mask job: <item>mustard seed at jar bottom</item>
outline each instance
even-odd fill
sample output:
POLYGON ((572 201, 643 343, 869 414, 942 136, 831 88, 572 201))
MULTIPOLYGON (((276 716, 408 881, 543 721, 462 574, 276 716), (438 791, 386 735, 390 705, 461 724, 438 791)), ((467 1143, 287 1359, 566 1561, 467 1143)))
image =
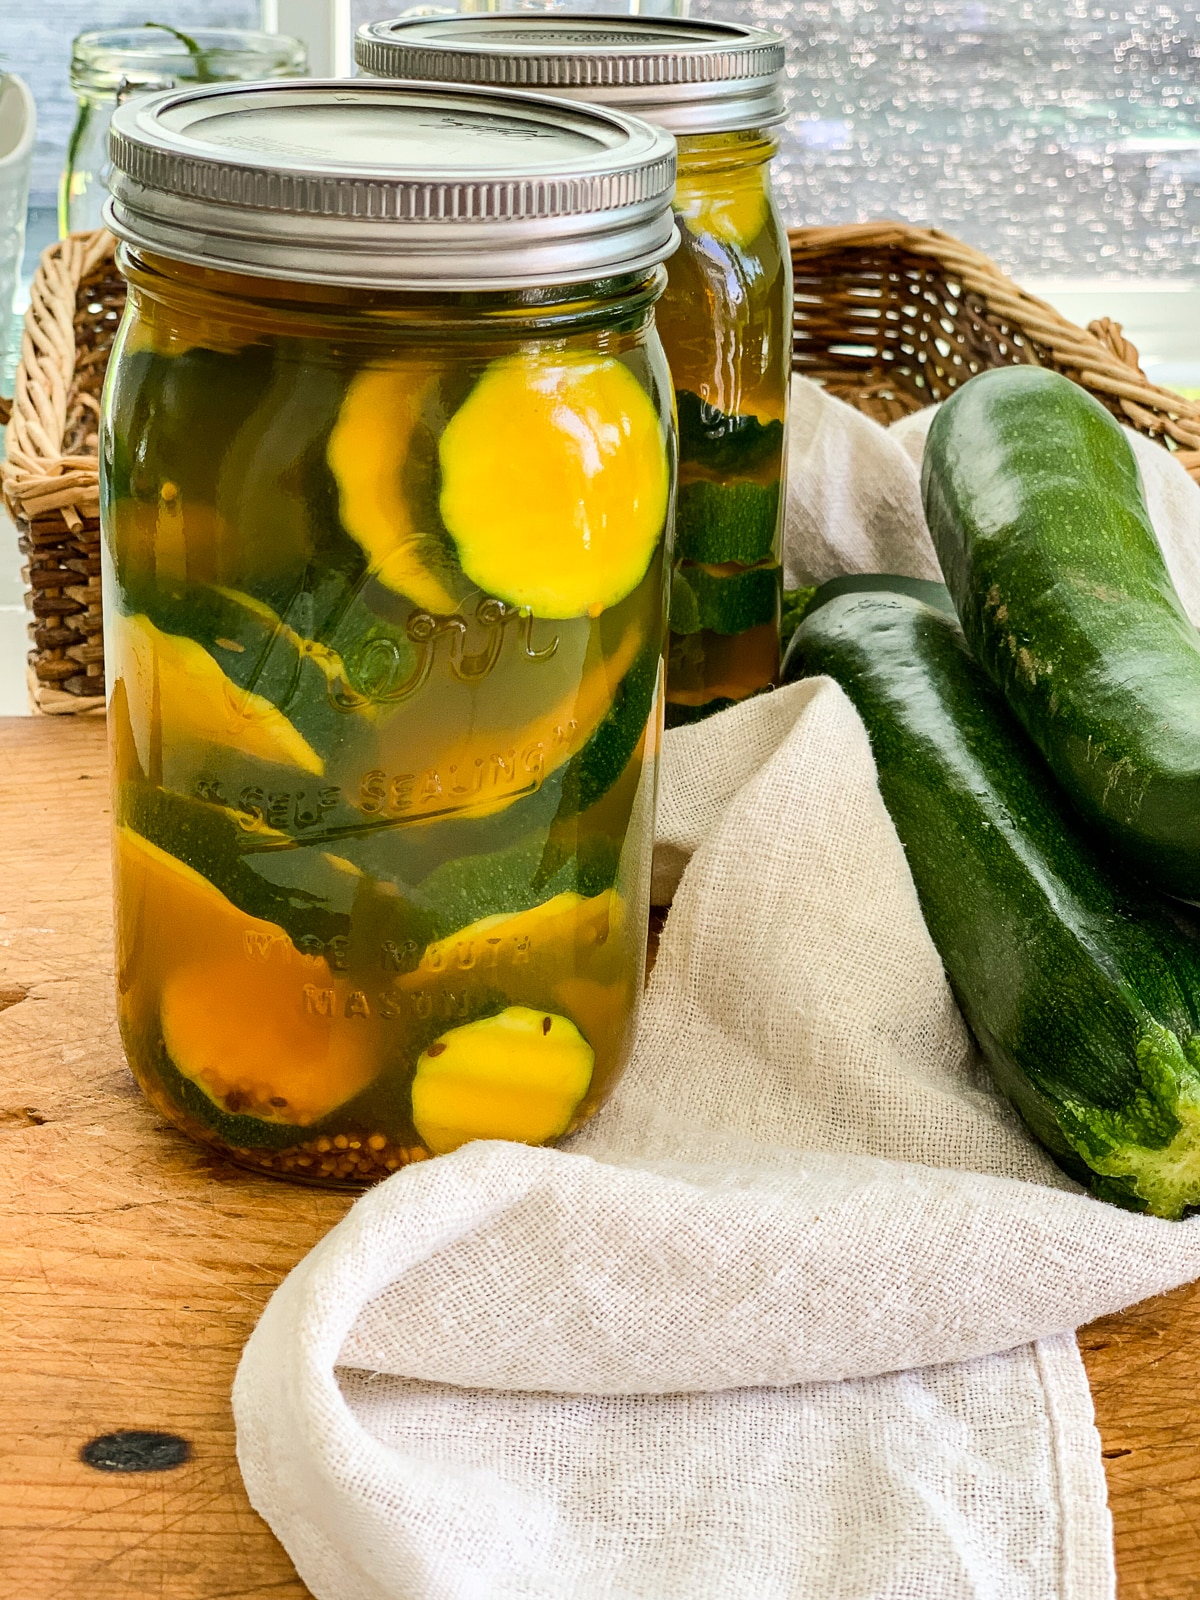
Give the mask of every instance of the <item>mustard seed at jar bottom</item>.
POLYGON ((112 206, 130 298, 113 357, 102 428, 105 626, 114 794, 118 1009, 128 1059, 148 1098, 184 1132, 258 1170, 319 1183, 357 1185, 480 1137, 546 1142, 577 1128, 611 1091, 631 1048, 643 978, 664 644, 666 546, 676 463, 668 377, 652 314, 671 240, 672 141, 624 116, 523 97, 391 85, 297 84, 178 91, 125 106, 114 119, 112 206))
POLYGON ((770 130, 783 116, 780 82, 785 52, 775 36, 730 22, 558 14, 440 16, 365 25, 359 32, 356 57, 365 70, 391 77, 514 84, 635 113, 678 137, 679 163, 675 205, 682 243, 668 264, 668 286, 655 313, 676 391, 680 457, 671 596, 666 725, 695 721, 774 684, 779 671, 780 550, 784 506, 787 406, 791 359, 792 283, 786 237, 770 191, 769 164, 776 147, 770 130))

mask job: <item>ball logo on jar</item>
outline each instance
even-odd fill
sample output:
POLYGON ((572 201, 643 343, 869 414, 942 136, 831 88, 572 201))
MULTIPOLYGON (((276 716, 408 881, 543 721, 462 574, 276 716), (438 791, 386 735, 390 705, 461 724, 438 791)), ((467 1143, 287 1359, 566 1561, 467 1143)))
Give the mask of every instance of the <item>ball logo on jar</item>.
POLYGON ((552 660, 560 644, 557 632, 545 644, 534 646, 534 618, 528 610, 486 596, 477 603, 472 621, 483 631, 482 647, 472 650, 472 624, 460 614, 437 615, 424 611, 414 612, 406 622, 403 639, 391 634, 372 634, 345 658, 344 677, 330 679, 329 701, 339 710, 355 711, 364 704, 393 704, 410 698, 426 684, 433 668, 439 639, 449 637, 448 666, 453 678, 467 683, 487 677, 498 663, 507 631, 519 632, 521 656, 532 663, 552 660), (409 645, 418 647, 414 663, 409 645))

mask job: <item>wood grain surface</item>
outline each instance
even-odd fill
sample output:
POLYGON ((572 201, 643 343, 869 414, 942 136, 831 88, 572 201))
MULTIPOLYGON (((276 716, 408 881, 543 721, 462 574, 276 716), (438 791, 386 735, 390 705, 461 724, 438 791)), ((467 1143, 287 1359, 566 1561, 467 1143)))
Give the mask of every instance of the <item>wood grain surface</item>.
MULTIPOLYGON (((240 1350, 268 1296, 288 1270, 347 1209, 348 1198, 259 1179, 210 1157, 169 1128, 142 1100, 122 1059, 111 994, 107 781, 103 725, 83 720, 0 720, 0 1596, 12 1600, 58 1595, 101 1600, 295 1600, 309 1593, 246 1499, 236 1467, 229 1390, 240 1350), (188 1441, 192 1459, 166 1472, 108 1473, 84 1464, 79 1451, 96 1436, 125 1429, 162 1430, 188 1441)), ((1092 1325, 1080 1334, 1102 1434, 1115 1524, 1121 1600, 1198 1600, 1200 1585, 1200 1289, 1193 1286, 1092 1325)))

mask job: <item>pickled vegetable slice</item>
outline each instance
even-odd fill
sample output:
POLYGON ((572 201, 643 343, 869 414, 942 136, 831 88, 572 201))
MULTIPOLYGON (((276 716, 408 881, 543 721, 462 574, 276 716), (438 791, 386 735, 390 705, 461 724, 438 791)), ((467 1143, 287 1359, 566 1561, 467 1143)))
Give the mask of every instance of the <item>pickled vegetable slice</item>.
POLYGON ((178 485, 166 480, 155 498, 114 500, 107 511, 107 541, 114 554, 114 567, 129 609, 139 609, 129 596, 150 594, 161 584, 183 585, 201 569, 207 576, 227 561, 238 540, 235 532, 210 503, 180 492, 178 485))
POLYGON ((773 558, 780 501, 780 484, 746 482, 720 483, 700 479, 680 486, 677 502, 675 554, 679 558, 714 564, 733 562, 749 565, 773 558))
POLYGON ((736 248, 747 248, 763 230, 770 214, 763 167, 755 165, 714 172, 701 170, 694 173, 683 170, 678 174, 673 208, 690 233, 699 238, 708 237, 736 248))
POLYGON ((344 392, 345 377, 327 363, 327 353, 307 345, 291 352, 272 344, 254 344, 233 352, 189 348, 171 356, 140 348, 112 364, 114 377, 105 450, 105 479, 110 543, 121 583, 234 581, 254 585, 275 580, 322 550, 341 544, 349 555, 354 550, 337 523, 335 486, 325 460, 325 446, 344 392))
POLYGON ((394 976, 380 1006, 414 1030, 419 1046, 427 1046, 441 1027, 491 1016, 503 1006, 522 1006, 568 1018, 599 1051, 628 1012, 623 1002, 610 1011, 589 1006, 596 995, 614 996, 633 965, 630 953, 631 933, 625 899, 611 888, 591 897, 566 890, 527 910, 510 915, 484 917, 427 946, 411 969, 394 976), (591 984, 581 993, 579 973, 587 973, 591 984))
POLYGON ((436 1154, 447 1153, 474 1139, 508 1139, 538 1145, 563 1134, 591 1082, 596 1057, 592 1048, 569 1018, 524 1006, 509 1006, 495 1016, 479 1019, 444 1033, 420 1055, 412 1086, 413 1123, 425 1145, 436 1154))
POLYGON ((785 427, 780 419, 761 420, 757 415, 726 413, 689 390, 676 390, 680 464, 693 462, 716 474, 751 474, 767 466, 777 474, 781 468, 785 427))
POLYGON ((672 576, 670 625, 673 632, 685 634, 707 629, 726 635, 737 634, 751 627, 774 621, 779 609, 782 577, 778 565, 727 568, 679 562, 672 576))
MULTIPOLYGON (((625 684, 648 649, 640 626, 632 621, 616 646, 593 662, 560 700, 522 727, 476 730, 447 742, 437 753, 437 767, 409 776, 401 791, 389 783, 383 767, 368 775, 359 804, 373 815, 386 816, 398 801, 407 818, 436 820, 452 815, 458 819, 489 817, 532 793, 568 762, 585 754, 606 729, 615 705, 621 704, 625 684)), ((386 730, 381 741, 381 760, 393 759, 386 730)), ((395 762, 411 761, 411 748, 396 749, 395 762)))
POLYGON ((448 934, 500 915, 513 916, 572 891, 585 900, 594 898, 614 884, 619 862, 619 846, 602 834, 571 838, 571 850, 558 859, 546 860, 551 851, 544 830, 539 828, 522 840, 493 852, 448 860, 422 879, 414 895, 448 934))
POLYGON ((486 592, 549 619, 597 614, 626 597, 644 577, 662 533, 669 500, 670 474, 666 437, 652 400, 627 367, 614 358, 561 352, 530 353, 493 362, 447 425, 439 445, 442 476, 441 515, 456 544, 463 571, 486 592))
POLYGON ((323 758, 333 742, 347 733, 345 710, 354 709, 361 698, 347 684, 347 669, 340 655, 320 640, 304 637, 287 619, 300 611, 311 628, 314 612, 313 597, 302 590, 282 601, 285 616, 249 593, 217 586, 160 584, 135 591, 129 596, 160 634, 189 639, 202 646, 238 691, 257 695, 280 711, 323 758), (333 697, 342 698, 344 710, 335 709, 333 697))
POLYGON ((324 761, 289 719, 267 698, 234 682, 200 643, 181 635, 164 633, 145 614, 112 617, 108 626, 115 645, 116 678, 124 682, 131 728, 143 770, 150 770, 150 747, 163 741, 218 745, 265 761, 296 767, 309 774, 322 775, 324 761))
POLYGON ((121 903, 119 982, 123 995, 150 994, 161 983, 160 1024, 164 1046, 173 1065, 224 1112, 306 1127, 358 1094, 372 1081, 379 1067, 378 1040, 363 1000, 323 957, 299 955, 282 926, 244 914, 200 874, 124 826, 117 829, 121 903))
POLYGON ((307 572, 272 595, 273 605, 255 595, 222 586, 169 584, 139 588, 128 597, 161 633, 190 638, 203 647, 238 690, 258 695, 276 707, 324 760, 385 716, 393 688, 413 679, 418 655, 406 632, 407 607, 368 579, 350 580, 336 569, 315 579, 307 572), (380 615, 379 605, 392 616, 380 615))
POLYGON ((432 974, 473 972, 486 980, 487 974, 507 971, 509 967, 545 967, 547 963, 573 970, 590 948, 606 943, 623 916, 623 902, 615 890, 610 889, 589 898, 574 891, 562 892, 536 906, 514 914, 501 914, 484 917, 427 946, 415 971, 395 981, 399 989, 427 984, 432 974))
POLYGON ((668 728, 677 724, 679 706, 702 706, 717 700, 738 701, 763 690, 776 680, 780 665, 778 624, 773 620, 735 635, 723 635, 707 629, 695 634, 672 634, 667 669, 668 682, 666 720, 668 728))
POLYGON ((392 591, 407 596, 416 606, 435 614, 452 614, 468 587, 454 569, 441 530, 421 525, 434 506, 432 479, 435 454, 431 414, 438 410, 441 370, 425 363, 365 369, 352 378, 328 442, 327 460, 338 485, 341 523, 369 557, 376 577, 392 591))
POLYGON ((123 340, 112 363, 113 381, 109 397, 110 425, 106 439, 108 492, 113 499, 155 503, 165 482, 171 484, 183 500, 211 501, 214 470, 227 456, 236 435, 256 409, 270 381, 275 354, 266 343, 254 343, 228 351, 195 347, 164 354, 137 340, 128 348, 123 340))
POLYGON ((238 909, 284 928, 294 942, 326 941, 347 935, 353 894, 340 875, 314 849, 296 850, 288 834, 269 825, 262 816, 158 788, 147 783, 124 782, 115 791, 117 820, 201 875, 238 909), (282 856, 299 857, 303 887, 292 886, 271 870, 273 862, 282 856))
POLYGON ((166 1050, 180 1073, 196 1084, 218 1107, 230 1112, 305 1128, 320 1120, 371 1084, 378 1066, 367 1040, 367 1021, 339 1013, 331 975, 309 976, 305 984, 281 968, 254 971, 233 953, 225 960, 215 959, 172 972, 163 983, 160 1025, 166 1050))
POLYGON ((564 773, 561 799, 557 815, 560 821, 587 809, 605 795, 624 771, 644 735, 654 706, 662 659, 660 639, 656 637, 647 643, 620 683, 609 709, 593 735, 564 773))

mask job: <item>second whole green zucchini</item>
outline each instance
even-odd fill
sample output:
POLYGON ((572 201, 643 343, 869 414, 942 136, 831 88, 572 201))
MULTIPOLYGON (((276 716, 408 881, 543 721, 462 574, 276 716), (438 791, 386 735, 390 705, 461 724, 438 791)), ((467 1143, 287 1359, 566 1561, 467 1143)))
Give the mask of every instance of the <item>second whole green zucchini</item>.
POLYGON ((947 583, 970 647, 1039 748, 1078 810, 1145 879, 1167 893, 1200 899, 1200 637, 1174 589, 1146 509, 1136 457, 1120 425, 1084 389, 1052 371, 1022 365, 984 373, 970 380, 938 411, 927 437, 922 476, 926 515, 947 583))
POLYGON ((959 1003, 1001 1089, 1059 1164, 1103 1198, 1167 1218, 1200 1204, 1200 945, 1157 899, 1126 876, 1086 838, 1042 761, 972 656, 954 619, 910 594, 889 592, 883 577, 878 591, 816 596, 792 640, 784 680, 817 675, 833 677, 853 702, 870 736, 882 796, 905 850, 923 915, 959 1003))

